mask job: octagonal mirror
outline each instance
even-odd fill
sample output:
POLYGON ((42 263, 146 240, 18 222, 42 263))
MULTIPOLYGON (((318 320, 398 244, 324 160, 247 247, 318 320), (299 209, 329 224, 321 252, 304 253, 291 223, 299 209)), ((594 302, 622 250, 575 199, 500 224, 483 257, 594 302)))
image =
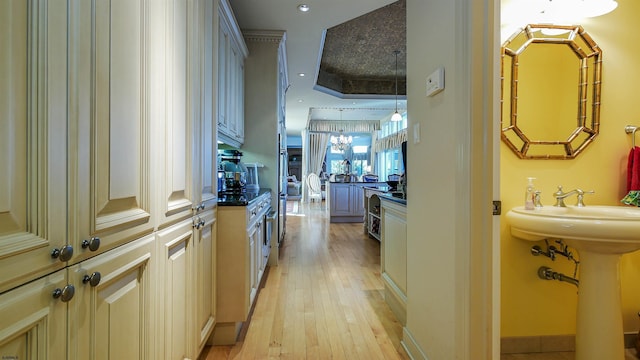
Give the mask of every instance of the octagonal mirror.
POLYGON ((501 136, 503 142, 519 157, 525 159, 573 159, 595 139, 599 131, 599 118, 602 60, 602 51, 581 26, 536 25, 531 23, 513 35, 502 45, 502 60, 501 79, 502 83, 501 136))

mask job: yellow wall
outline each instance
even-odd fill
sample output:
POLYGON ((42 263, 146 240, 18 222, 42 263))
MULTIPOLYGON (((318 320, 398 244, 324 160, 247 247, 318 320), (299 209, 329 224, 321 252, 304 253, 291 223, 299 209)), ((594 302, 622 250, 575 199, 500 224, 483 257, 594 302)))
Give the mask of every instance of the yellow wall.
MULTIPOLYGON (((574 334, 577 290, 573 285, 556 281, 542 281, 537 276, 537 269, 544 265, 569 275, 573 274, 573 266, 566 258, 560 257, 554 262, 545 257, 533 257, 529 249, 535 244, 511 237, 505 215, 509 208, 523 205, 526 177, 536 177, 535 185, 541 191, 544 206, 553 206, 553 194, 559 184, 566 190, 580 188, 584 190, 595 190, 597 194, 585 196, 585 203, 616 205, 626 192, 626 162, 632 138, 623 131, 626 124, 640 125, 640 98, 636 86, 640 78, 640 32, 636 27, 640 6, 640 2, 629 0, 618 0, 619 6, 614 12, 598 18, 586 20, 581 23, 603 50, 603 74, 600 134, 590 146, 574 160, 520 160, 505 145, 501 143, 501 198, 504 211, 501 220, 501 283, 501 337, 574 334)), ((628 332, 637 332, 640 323, 637 314, 640 309, 640 252, 622 256, 621 269, 624 330, 628 332)), ((571 204, 576 200, 574 196, 566 203, 571 204)), ((636 140, 640 145, 640 134, 636 140)))

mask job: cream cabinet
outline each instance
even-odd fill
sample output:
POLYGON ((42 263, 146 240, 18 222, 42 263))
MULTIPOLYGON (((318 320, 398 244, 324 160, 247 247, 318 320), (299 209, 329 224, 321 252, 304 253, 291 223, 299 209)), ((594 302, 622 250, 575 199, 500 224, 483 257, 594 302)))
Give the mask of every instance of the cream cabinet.
POLYGON ((66 268, 53 273, 0 295, 0 350, 0 358, 5 359, 35 360, 48 359, 67 359, 66 349, 67 341, 67 302, 73 300, 66 274, 66 268), (54 293, 60 296, 54 297, 54 293), (61 295, 64 290, 65 296, 61 295))
POLYGON ((149 235, 75 265, 69 268, 69 281, 75 288, 75 296, 69 303, 69 359, 157 359, 155 339, 156 339, 155 304, 157 297, 154 293, 157 276, 157 260, 154 235, 149 235))
POLYGON ((217 241, 217 323, 213 336, 213 343, 218 345, 235 343, 243 322, 247 320, 251 307, 255 300, 266 264, 266 258, 263 254, 265 216, 270 209, 271 197, 270 192, 266 192, 245 206, 219 206, 218 212, 219 231, 217 241))
POLYGON ((159 359, 183 359, 193 357, 191 344, 195 327, 191 313, 193 306, 190 300, 194 298, 193 275, 193 251, 194 243, 193 239, 192 222, 187 220, 158 232, 157 238, 160 267, 159 273, 161 281, 158 285, 158 313, 159 317, 158 328, 162 330, 159 336, 159 359))
POLYGON ((219 0, 218 42, 217 46, 218 57, 217 112, 218 136, 220 140, 232 146, 239 147, 244 143, 244 61, 248 54, 248 51, 234 16, 228 0, 219 0))
POLYGON ((385 288, 385 299, 401 324, 406 324, 407 282, 407 237, 406 204, 404 204, 380 195, 381 205, 381 275, 385 288))
POLYGON ((5 51, 0 62, 0 192, 0 355, 13 358, 90 359, 109 357, 125 359, 196 359, 216 325, 216 241, 217 237, 215 167, 217 124, 217 63, 218 1, 201 0, 117 0, 68 2, 64 0, 0 0, 0 47, 5 51))
POLYGON ((216 215, 217 211, 209 210, 196 217, 194 243, 194 263, 195 267, 194 276, 194 288, 193 303, 195 310, 194 318, 195 341, 193 342, 196 347, 195 354, 199 354, 207 343, 216 323, 216 298, 217 288, 216 271, 217 239, 217 222, 216 215))
POLYGON ((69 174, 66 165, 69 144, 67 139, 68 125, 67 69, 68 55, 61 44, 66 44, 68 15, 65 1, 55 0, 48 2, 13 0, 0 1, 0 47, 3 53, 0 57, 0 152, 0 293, 34 279, 63 268, 68 260, 80 250, 69 239, 67 232, 67 214, 68 200, 66 194, 69 174), (37 36, 43 32, 48 36, 37 36))
POLYGON ((152 118, 148 106, 151 93, 147 83, 151 76, 149 50, 151 40, 144 28, 148 22, 149 2, 144 0, 130 1, 100 1, 92 3, 81 2, 70 12, 70 38, 74 38, 70 45, 70 82, 69 147, 72 152, 67 165, 74 176, 70 180, 69 210, 73 215, 69 223, 71 230, 70 237, 75 244, 74 263, 108 250, 152 232, 154 228, 151 205, 153 195, 151 169, 153 151, 151 145, 152 118))

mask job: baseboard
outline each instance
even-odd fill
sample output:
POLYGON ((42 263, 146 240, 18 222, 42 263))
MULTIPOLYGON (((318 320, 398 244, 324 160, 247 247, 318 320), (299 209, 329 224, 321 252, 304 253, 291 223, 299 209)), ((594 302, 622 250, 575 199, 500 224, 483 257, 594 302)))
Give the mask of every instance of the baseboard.
POLYGON ((409 356, 411 360, 428 360, 426 354, 422 350, 416 341, 407 327, 403 327, 403 338, 401 344, 409 356))
MULTIPOLYGON (((503 337, 501 340, 501 354, 541 353, 552 352, 571 352, 575 351, 575 335, 556 335, 554 336, 535 336, 513 337, 503 337)), ((624 337, 625 348, 635 348, 638 335, 635 333, 626 333, 624 337)))

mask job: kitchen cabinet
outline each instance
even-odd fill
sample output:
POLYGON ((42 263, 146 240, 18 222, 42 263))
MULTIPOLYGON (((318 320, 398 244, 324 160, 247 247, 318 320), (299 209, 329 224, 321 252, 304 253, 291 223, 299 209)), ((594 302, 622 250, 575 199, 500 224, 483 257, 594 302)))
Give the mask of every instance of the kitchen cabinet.
POLYGON ((75 265, 69 268, 69 281, 75 288, 75 297, 67 303, 69 307, 69 358, 76 359, 157 359, 154 343, 156 336, 155 312, 157 296, 154 292, 157 279, 155 236, 149 235, 75 265))
POLYGON ((382 223, 381 234, 381 275, 385 288, 385 299, 396 316, 403 326, 406 323, 407 283, 407 236, 406 205, 388 198, 381 196, 381 219, 382 223))
POLYGON ((171 359, 181 359, 193 357, 190 346, 194 331, 193 318, 191 314, 192 305, 191 300, 194 296, 193 277, 193 239, 192 222, 187 220, 163 230, 157 233, 158 254, 160 265, 160 280, 158 294, 158 328, 163 330, 159 337, 161 342, 158 350, 160 353, 158 358, 171 359))
POLYGON ((31 360, 42 359, 67 359, 66 349, 67 341, 67 301, 73 301, 67 297, 69 293, 67 288, 64 302, 61 297, 53 298, 54 291, 64 289, 68 284, 65 268, 0 295, 0 355, 5 359, 27 359, 31 360))
POLYGON ((107 356, 125 359, 196 358, 216 325, 216 241, 217 237, 215 168, 217 95, 217 62, 218 2, 175 0, 156 2, 147 0, 84 2, 7 0, 0 3, 0 47, 11 50, 0 61, 0 128, 8 130, 0 133, 0 221, 0 347, 2 355, 17 353, 19 359, 34 355, 58 359, 92 359, 107 356), (65 303, 49 298, 55 288, 64 289, 68 285, 75 287, 74 297, 65 303))
POLYGON ((244 142, 244 61, 248 54, 248 51, 234 16, 228 0, 219 0, 217 56, 217 71, 218 77, 217 90, 217 112, 218 138, 225 143, 239 148, 244 142))
POLYGON ((68 240, 67 229, 67 192, 68 172, 66 166, 68 151, 67 129, 68 101, 66 86, 68 55, 61 44, 66 44, 67 34, 66 24, 68 17, 65 1, 55 0, 48 3, 38 3, 31 11, 29 2, 18 0, 0 1, 0 48, 4 49, 0 62, 0 139, 0 255, 0 293, 63 268, 74 252, 78 252, 79 248, 68 240), (36 35, 46 31, 46 38, 36 35))
POLYGON ((196 337, 194 343, 197 347, 194 353, 199 354, 207 343, 216 323, 216 300, 217 282, 216 278, 217 232, 217 222, 216 215, 217 211, 209 210, 197 216, 193 225, 195 229, 194 242, 195 265, 194 280, 194 293, 193 300, 195 308, 195 321, 194 328, 196 337))
POLYGON ((361 184, 330 182, 329 185, 329 199, 328 204, 330 215, 330 222, 363 222, 365 213, 364 208, 364 191, 361 184))
POLYGON ((235 343, 243 322, 247 321, 250 310, 256 299, 268 257, 263 256, 264 232, 264 226, 265 216, 271 208, 271 192, 265 192, 246 206, 219 206, 218 213, 219 230, 217 241, 217 323, 213 335, 213 344, 218 345, 231 344, 235 343), (223 232, 221 226, 225 227, 223 232))

